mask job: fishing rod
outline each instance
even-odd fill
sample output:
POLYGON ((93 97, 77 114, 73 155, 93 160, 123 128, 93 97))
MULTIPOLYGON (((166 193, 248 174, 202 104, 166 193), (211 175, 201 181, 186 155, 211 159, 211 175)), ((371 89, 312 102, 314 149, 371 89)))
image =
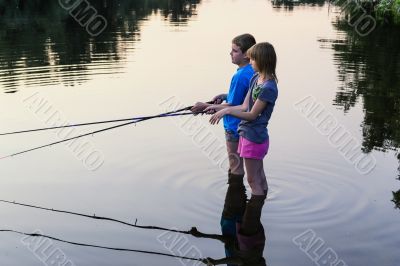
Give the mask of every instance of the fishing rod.
POLYGON ((154 118, 165 117, 178 116, 187 115, 191 115, 194 113, 181 113, 177 114, 170 114, 166 115, 166 114, 154 116, 152 116, 137 120, 110 127, 94 131, 69 138, 43 145, 39 146, 19 152, 15 153, 2 157, 0 157, 0 160, 12 157, 26 153, 44 148, 48 147, 65 142, 76 139, 96 134, 102 132, 121 127, 126 126, 131 124, 135 124, 140 122, 154 118))
POLYGON ((0 160, 3 159, 9 158, 26 153, 44 148, 52 146, 58 144, 76 139, 87 136, 93 135, 102 132, 121 127, 126 126, 131 124, 135 124, 140 122, 156 118, 167 117, 175 116, 192 115, 199 114, 204 112, 195 113, 191 112, 183 113, 179 113, 186 110, 190 110, 193 106, 189 106, 175 111, 172 111, 165 113, 157 115, 144 117, 137 120, 131 121, 118 125, 94 131, 69 138, 43 145, 32 148, 15 153, 2 157, 0 157, 0 160))
MULTIPOLYGON (((66 128, 85 126, 92 125, 121 122, 137 120, 146 119, 150 117, 148 116, 144 117, 140 117, 130 118, 119 119, 100 121, 92 122, 88 122, 68 125, 50 127, 33 129, 24 130, 9 132, 4 133, 0 133, 0 136, 12 135, 25 133, 29 133, 33 132, 50 130, 66 128)), ((172 114, 190 110, 193 106, 188 106, 178 110, 154 116, 151 116, 151 118, 161 117, 166 116, 170 114, 172 114)), ((211 104, 214 103, 211 101, 206 103, 211 104)))
POLYGON ((188 234, 192 234, 192 229, 189 231, 183 231, 165 228, 161 227, 153 226, 145 226, 137 225, 137 220, 136 218, 135 224, 130 223, 119 220, 113 218, 97 216, 95 214, 91 215, 74 212, 62 210, 60 210, 38 206, 27 204, 16 202, 15 201, 1 200, 0 198, 0 202, 8 204, 16 205, 31 208, 60 213, 78 216, 92 219, 109 221, 114 222, 128 226, 143 229, 155 230, 159 230, 177 233, 188 234))
MULTIPOLYGON (((101 124, 121 122, 138 120, 148 118, 148 115, 147 117, 143 117, 127 118, 123 119, 109 120, 93 122, 75 124, 60 126, 51 127, 34 129, 17 131, 4 133, 0 133, 0 136, 12 135, 24 133, 29 133, 33 132, 50 130, 67 128, 84 126, 101 124)), ((157 115, 161 117, 163 116, 159 115, 157 115)), ((168 115, 163 115, 166 116, 168 115)), ((155 116, 150 116, 153 117, 155 116)))
POLYGON ((5 233, 11 233, 28 236, 29 237, 38 237, 50 239, 59 242, 77 246, 89 247, 103 249, 116 251, 131 252, 148 254, 155 255, 164 256, 182 259, 196 261, 200 261, 208 265, 209 259, 201 258, 196 258, 176 255, 165 253, 150 251, 122 248, 118 248, 89 244, 75 242, 64 240, 51 236, 43 234, 37 233, 27 233, 9 229, 0 229, 0 232, 5 233))

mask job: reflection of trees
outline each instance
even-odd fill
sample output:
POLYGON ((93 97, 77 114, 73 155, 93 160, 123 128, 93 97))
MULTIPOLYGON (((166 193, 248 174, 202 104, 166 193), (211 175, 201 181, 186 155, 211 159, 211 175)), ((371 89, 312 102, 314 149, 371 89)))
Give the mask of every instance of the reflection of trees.
POLYGON ((91 0, 90 4, 94 6, 99 13, 106 18, 108 25, 105 31, 97 37, 92 37, 64 10, 58 5, 58 1, 48 0, 0 0, 0 81, 4 86, 7 92, 15 92, 18 86, 55 84, 74 85, 89 79, 91 74, 102 73, 113 73, 121 71, 121 63, 126 57, 126 52, 139 37, 139 31, 140 21, 153 14, 158 13, 173 26, 185 25, 191 16, 194 16, 200 0, 178 0, 174 1, 162 0, 91 0))
MULTIPOLYGON (((358 101, 362 101, 365 114, 363 125, 363 147, 366 152, 376 149, 385 151, 398 148, 400 143, 400 123, 399 119, 400 115, 400 78, 398 71, 400 64, 400 51, 398 48, 400 44, 400 36, 392 29, 377 29, 373 33, 366 37, 361 38, 355 33, 349 31, 347 37, 340 42, 331 44, 335 53, 334 55, 339 74, 339 79, 342 83, 334 101, 335 104, 343 107, 345 111, 349 110, 358 101)), ((337 24, 339 29, 345 30, 346 26, 342 24, 337 24)))
MULTIPOLYGON (((393 192, 393 198, 392 202, 393 201, 395 205, 395 208, 400 209, 400 190, 396 191, 398 192, 394 192, 393 190, 392 194, 393 192)), ((400 181, 400 176, 399 174, 398 180, 400 181)), ((400 171, 400 166, 399 169, 400 171)))
MULTIPOLYGON (((395 208, 400 209, 400 190, 399 190, 396 192, 392 191, 393 195, 393 199, 392 201, 394 202, 395 206, 395 208)), ((399 161, 399 167, 398 169, 400 174, 400 154, 400 153, 397 154, 397 158, 399 161)), ((400 182, 400 175, 399 173, 397 180, 398 179, 400 182)))
MULTIPOLYGON (((363 105, 364 115, 364 120, 362 124, 363 136, 362 147, 364 152, 370 152, 375 149, 383 151, 394 150, 398 150, 400 143, 400 75, 399 71, 400 67, 400 36, 395 28, 382 28, 376 29, 369 35, 361 38, 354 30, 348 26, 347 21, 340 20, 335 23, 335 27, 341 32, 345 32, 344 38, 339 40, 335 40, 330 43, 330 47, 334 50, 334 60, 338 70, 338 76, 341 84, 334 100, 334 104, 343 107, 346 112, 358 102, 363 105)), ((393 194, 396 205, 399 206, 399 201, 400 191, 393 194)))
POLYGON ((393 200, 392 200, 395 204, 395 208, 400 209, 400 190, 396 191, 398 192, 393 192, 393 200))
POLYGON ((302 6, 323 6, 326 2, 326 0, 301 0, 297 1, 291 0, 272 0, 273 7, 276 8, 282 8, 286 10, 286 11, 290 11, 294 10, 295 7, 302 6))

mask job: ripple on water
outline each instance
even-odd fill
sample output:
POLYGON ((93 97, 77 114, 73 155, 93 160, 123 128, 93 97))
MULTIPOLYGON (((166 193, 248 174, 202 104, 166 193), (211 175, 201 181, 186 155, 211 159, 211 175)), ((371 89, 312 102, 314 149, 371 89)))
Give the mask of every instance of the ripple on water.
POLYGON ((173 191, 177 191, 177 196, 185 199, 178 201, 182 204, 180 205, 181 209, 185 214, 187 216, 194 220, 202 220, 206 217, 213 219, 218 218, 221 213, 224 201, 227 186, 226 181, 227 178, 222 174, 217 171, 208 169, 203 171, 192 170, 188 171, 185 169, 176 169, 176 171, 170 173, 160 180, 161 184, 158 188, 167 187, 173 191))
MULTIPOLYGON (((292 165, 279 175, 267 175, 270 188, 268 198, 264 210, 264 217, 271 221, 284 220, 286 226, 292 226, 291 221, 308 226, 330 226, 361 218, 367 214, 367 208, 370 202, 361 189, 350 177, 340 175, 343 171, 338 170, 336 165, 327 165, 327 162, 313 162, 312 167, 298 162, 282 162, 283 165, 292 165)), ((157 188, 161 194, 166 189, 177 192, 177 196, 186 200, 179 200, 181 210, 189 217, 194 220, 202 220, 206 217, 218 218, 222 211, 227 185, 227 176, 216 167, 211 168, 201 168, 195 160, 185 162, 184 167, 176 167, 165 170, 158 180, 157 188)), ((160 165, 161 169, 168 169, 160 165)))
POLYGON ((292 166, 282 175, 269 177, 269 182, 271 189, 271 196, 268 201, 268 208, 264 209, 269 218, 278 219, 284 219, 288 225, 293 221, 299 224, 307 224, 307 226, 332 226, 341 223, 358 219, 364 215, 368 214, 368 206, 370 202, 360 186, 357 185, 352 177, 338 174, 344 172, 337 169, 336 165, 327 165, 327 163, 313 162, 313 167, 298 163, 288 162, 283 163, 292 166))
MULTIPOLYGON (((340 169, 341 165, 335 165, 327 160, 321 160, 308 163, 300 160, 282 161, 273 167, 278 167, 280 173, 269 175, 275 170, 269 170, 267 174, 268 182, 270 187, 267 201, 263 213, 263 219, 267 219, 269 224, 279 224, 279 226, 293 228, 306 226, 311 228, 324 227, 330 227, 341 224, 352 223, 356 221, 365 220, 372 215, 368 207, 371 203, 362 187, 357 183, 358 179, 351 176, 352 172, 345 169, 340 169)), ((195 160, 188 160, 179 167, 171 167, 171 162, 182 160, 182 154, 165 154, 163 161, 153 162, 158 167, 150 170, 158 176, 155 188, 156 192, 161 194, 172 190, 169 200, 180 203, 178 212, 182 212, 185 217, 193 221, 201 221, 213 219, 219 219, 223 207, 227 184, 227 176, 215 166, 211 167, 205 167, 195 160)), ((143 164, 150 159, 142 158, 143 164)), ((365 230, 373 229, 367 225, 365 230)), ((248 198, 250 193, 248 188, 248 198)))

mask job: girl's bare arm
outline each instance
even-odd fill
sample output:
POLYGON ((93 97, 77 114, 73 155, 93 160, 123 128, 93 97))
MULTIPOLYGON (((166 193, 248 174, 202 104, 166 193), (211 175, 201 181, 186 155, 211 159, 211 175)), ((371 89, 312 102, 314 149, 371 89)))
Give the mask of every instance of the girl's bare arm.
POLYGON ((261 113, 264 109, 266 107, 267 103, 263 101, 257 99, 255 103, 250 111, 247 111, 248 104, 250 95, 250 91, 246 97, 245 103, 240 106, 230 107, 221 110, 216 113, 211 117, 210 122, 212 124, 220 123, 219 122, 222 117, 226 115, 231 115, 243 120, 250 121, 252 121, 256 119, 261 113))
POLYGON ((263 101, 257 99, 251 110, 249 112, 241 110, 230 108, 227 110, 226 114, 234 116, 243 120, 250 121, 252 121, 256 119, 266 107, 267 103, 263 101))

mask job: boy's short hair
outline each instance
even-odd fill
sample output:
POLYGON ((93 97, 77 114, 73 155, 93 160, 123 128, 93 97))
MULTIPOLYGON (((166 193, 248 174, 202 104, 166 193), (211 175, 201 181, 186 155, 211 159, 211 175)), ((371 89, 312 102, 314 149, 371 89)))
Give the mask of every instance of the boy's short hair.
POLYGON ((241 49, 242 53, 246 53, 249 48, 256 44, 256 41, 253 35, 247 33, 235 37, 232 41, 232 43, 236 45, 241 49))

